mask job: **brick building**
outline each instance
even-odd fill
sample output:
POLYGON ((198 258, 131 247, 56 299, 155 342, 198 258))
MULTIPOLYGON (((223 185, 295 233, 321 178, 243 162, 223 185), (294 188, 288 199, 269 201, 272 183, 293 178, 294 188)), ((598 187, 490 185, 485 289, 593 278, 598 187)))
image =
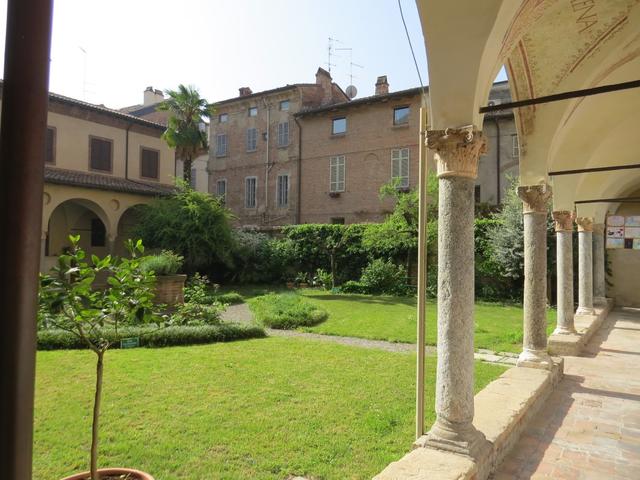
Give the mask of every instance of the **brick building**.
POLYGON ((348 101, 348 97, 325 70, 321 68, 316 72, 316 82, 295 84, 253 94, 248 87, 240 88, 238 97, 215 103, 216 117, 212 119, 210 127, 209 180, 209 192, 224 197, 227 205, 236 216, 240 225, 254 225, 264 228, 299 222, 299 193, 300 129, 293 115, 302 110, 348 101))
MULTIPOLYGON (((418 151, 419 111, 422 101, 420 87, 391 93, 386 75, 377 78, 375 95, 349 100, 324 69, 318 69, 316 85, 297 84, 255 94, 241 90, 240 97, 216 103, 218 117, 211 124, 210 192, 224 196, 228 206, 238 218, 238 224, 266 228, 295 223, 350 223, 382 221, 395 205, 391 198, 380 200, 380 187, 395 180, 401 188, 413 189, 418 183, 418 151), (282 125, 286 125, 286 138, 283 139, 282 125), (287 106, 287 110, 280 109, 283 101, 287 106)), ((518 173, 518 145, 512 111, 494 113, 485 117, 485 132, 489 139, 489 153, 481 158, 476 189, 476 202, 499 204, 508 185, 507 175, 518 173)), ((494 84, 490 97, 493 103, 509 101, 509 90, 506 81, 494 84)))

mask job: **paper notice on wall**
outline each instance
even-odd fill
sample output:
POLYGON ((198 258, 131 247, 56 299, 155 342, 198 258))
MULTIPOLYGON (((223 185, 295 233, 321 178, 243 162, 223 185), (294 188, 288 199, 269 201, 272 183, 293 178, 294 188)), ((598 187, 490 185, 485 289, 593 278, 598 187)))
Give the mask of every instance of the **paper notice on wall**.
POLYGON ((611 238, 615 239, 620 238, 624 238, 625 236, 625 228, 623 227, 607 227, 607 238, 611 238))
POLYGON ((640 227, 640 216, 627 216, 625 220, 625 225, 628 227, 640 227))
POLYGON ((635 239, 640 238, 640 226, 638 227, 626 227, 624 233, 625 238, 630 239, 635 239))
POLYGON ((606 241, 606 248, 609 249, 620 249, 624 248, 624 238, 607 238, 606 241))
POLYGON ((607 219, 607 226, 616 227, 623 227, 625 224, 625 217, 623 216, 608 216, 607 219))

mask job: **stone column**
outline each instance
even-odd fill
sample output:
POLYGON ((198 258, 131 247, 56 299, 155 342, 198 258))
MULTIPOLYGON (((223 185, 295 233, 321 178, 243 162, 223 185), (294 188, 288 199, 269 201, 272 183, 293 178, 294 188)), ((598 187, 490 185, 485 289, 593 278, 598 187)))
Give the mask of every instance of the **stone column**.
POLYGON ((547 351, 547 337, 546 333, 547 311, 547 203, 551 195, 551 187, 545 184, 518 187, 518 195, 523 202, 524 224, 524 271, 525 275, 523 304, 524 310, 524 327, 523 350, 518 359, 517 366, 541 368, 550 368, 552 363, 547 351))
POLYGON ((427 145, 435 151, 439 184, 438 280, 438 332, 437 349, 438 355, 436 389, 436 420, 425 441, 428 446, 478 458, 486 444, 485 436, 473 427, 474 405, 474 188, 480 154, 486 150, 486 141, 482 133, 464 129, 448 129, 444 131, 429 131, 427 145))
POLYGON ((578 239, 579 253, 578 264, 579 268, 578 283, 578 308, 575 314, 582 315, 593 315, 595 312, 593 306, 593 282, 592 241, 593 219, 590 217, 576 217, 576 223, 578 226, 578 239))
POLYGON ((604 234, 605 228, 605 224, 594 224, 593 227, 593 283, 593 302, 596 304, 606 304, 605 270, 605 239, 604 234))
POLYGON ((556 237, 557 241, 556 247, 557 253, 557 325, 554 334, 575 334, 574 317, 573 270, 573 239, 572 241, 574 214, 570 211, 554 211, 552 215, 555 222, 556 237))
POLYGON ((107 252, 108 254, 113 256, 115 251, 115 247, 116 237, 110 234, 109 233, 106 237, 106 242, 107 252))
POLYGON ((46 245, 48 232, 46 231, 42 231, 41 234, 41 238, 40 259, 40 272, 44 272, 45 265, 46 251, 46 245))

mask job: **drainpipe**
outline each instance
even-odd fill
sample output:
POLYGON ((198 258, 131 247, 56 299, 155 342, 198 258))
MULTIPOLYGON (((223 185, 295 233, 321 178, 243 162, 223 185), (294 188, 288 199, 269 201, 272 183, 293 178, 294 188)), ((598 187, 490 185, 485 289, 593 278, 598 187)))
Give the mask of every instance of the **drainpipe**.
POLYGON ((499 206, 501 203, 501 170, 500 172, 501 164, 501 135, 499 121, 497 115, 494 120, 496 127, 496 140, 497 144, 496 151, 497 185, 497 205, 499 206))
POLYGON ((126 129, 125 150, 125 179, 128 179, 129 161, 129 134, 130 128, 134 125, 130 122, 126 129))
POLYGON ((295 223, 298 224, 300 223, 301 213, 301 177, 302 155, 302 126, 299 121, 298 117, 293 117, 298 127, 299 131, 298 141, 297 180, 297 197, 296 214, 296 218, 295 223))
POLYGON ((263 102, 267 110, 267 114, 266 147, 265 179, 265 218, 268 214, 268 203, 269 205, 268 196, 269 195, 268 188, 269 183, 270 161, 270 112, 271 106, 264 97, 263 102))

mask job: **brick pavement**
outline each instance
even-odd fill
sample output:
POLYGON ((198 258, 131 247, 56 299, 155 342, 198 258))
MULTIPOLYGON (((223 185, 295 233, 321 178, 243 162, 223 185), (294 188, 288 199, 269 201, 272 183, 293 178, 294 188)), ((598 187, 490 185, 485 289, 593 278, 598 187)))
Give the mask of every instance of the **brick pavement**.
POLYGON ((613 311, 587 346, 581 357, 566 357, 564 378, 494 476, 494 480, 566 479, 575 480, 640 480, 640 309, 625 308, 613 311))

